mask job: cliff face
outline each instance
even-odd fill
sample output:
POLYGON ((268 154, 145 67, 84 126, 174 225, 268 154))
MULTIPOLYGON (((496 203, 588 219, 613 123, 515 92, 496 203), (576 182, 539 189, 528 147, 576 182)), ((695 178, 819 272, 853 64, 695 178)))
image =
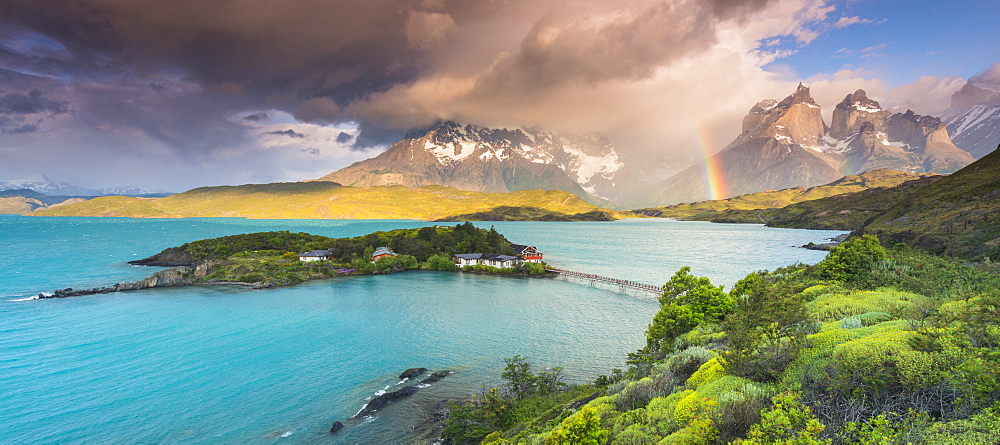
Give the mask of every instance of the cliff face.
MULTIPOLYGON (((780 101, 766 100, 755 104, 743 120, 742 132, 735 140, 713 156, 711 163, 717 167, 715 173, 727 186, 727 197, 767 190, 814 186, 827 183, 843 176, 881 168, 915 172, 952 173, 974 161, 973 156, 952 144, 945 125, 938 118, 918 115, 912 112, 894 113, 883 109, 861 89, 849 94, 834 108, 832 124, 827 128, 820 114, 820 108, 811 97, 808 86, 800 84, 794 93, 780 101)), ((638 206, 661 205, 718 198, 709 194, 707 164, 702 162, 656 185, 646 195, 632 202, 638 206)))
POLYGON ((980 88, 968 83, 953 95, 951 107, 941 114, 941 120, 947 123, 947 131, 955 145, 967 151, 977 158, 981 158, 992 152, 1000 140, 1000 92, 985 88, 980 88))

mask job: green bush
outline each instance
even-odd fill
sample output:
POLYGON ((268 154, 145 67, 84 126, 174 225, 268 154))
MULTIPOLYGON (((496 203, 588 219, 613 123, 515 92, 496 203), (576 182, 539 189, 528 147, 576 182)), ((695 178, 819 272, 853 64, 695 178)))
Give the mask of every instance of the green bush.
POLYGON ((873 288, 876 284, 872 279, 873 272, 879 262, 887 258, 887 254, 876 236, 870 235, 865 235, 861 237, 851 239, 831 249, 827 257, 816 265, 819 274, 822 278, 844 282, 853 284, 863 288, 873 288))

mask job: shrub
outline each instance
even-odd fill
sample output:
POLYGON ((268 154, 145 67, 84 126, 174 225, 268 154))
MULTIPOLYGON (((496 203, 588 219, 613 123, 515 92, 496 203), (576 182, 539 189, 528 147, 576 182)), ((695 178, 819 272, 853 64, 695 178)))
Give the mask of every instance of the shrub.
POLYGON ((587 406, 568 418, 543 441, 545 445, 603 445, 608 439, 610 432, 602 427, 601 418, 594 408, 587 406))
POLYGON ((811 409, 800 402, 797 393, 782 393, 772 397, 773 407, 761 413, 761 421, 752 427, 749 432, 747 440, 737 440, 736 444, 771 444, 776 443, 799 444, 819 444, 830 443, 830 440, 820 440, 819 436, 825 427, 812 413, 811 409))
POLYGON ((451 259, 444 255, 431 255, 427 260, 429 269, 433 270, 448 271, 452 271, 456 270, 457 266, 451 259))
POLYGON ((854 329, 863 327, 863 323, 859 318, 855 317, 849 317, 842 319, 840 325, 841 329, 854 329))
POLYGON ((662 364, 656 365, 655 370, 673 374, 678 380, 685 381, 693 374, 704 364, 710 360, 716 354, 703 347, 697 346, 692 346, 676 353, 667 358, 662 364))
POLYGON ((863 288, 872 288, 876 285, 872 279, 873 271, 879 262, 887 258, 887 254, 876 236, 870 235, 865 235, 861 237, 853 238, 832 248, 826 258, 816 265, 817 269, 821 278, 851 283, 863 288))

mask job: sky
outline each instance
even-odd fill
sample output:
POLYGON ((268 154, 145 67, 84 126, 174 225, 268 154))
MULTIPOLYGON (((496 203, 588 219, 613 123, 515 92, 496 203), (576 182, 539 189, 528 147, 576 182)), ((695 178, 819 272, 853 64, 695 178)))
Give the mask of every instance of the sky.
POLYGON ((726 145, 739 134, 742 118, 757 101, 790 95, 800 81, 809 84, 828 121, 834 105, 859 87, 888 109, 934 115, 949 106, 950 95, 968 81, 1000 88, 1000 43, 995 30, 1000 4, 994 0, 617 0, 298 0, 290 3, 265 0, 60 0, 7 0, 0 5, 0 181, 36 173, 86 187, 134 186, 177 192, 200 186, 313 179, 381 152, 407 132, 444 120, 495 127, 542 127, 553 131, 605 133, 629 163, 656 157, 691 162, 726 145))

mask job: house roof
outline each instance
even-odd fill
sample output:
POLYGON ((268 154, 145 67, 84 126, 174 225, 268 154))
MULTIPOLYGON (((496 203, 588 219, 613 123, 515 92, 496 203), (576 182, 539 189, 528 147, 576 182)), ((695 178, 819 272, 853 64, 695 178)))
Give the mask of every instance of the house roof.
POLYGON ((537 248, 533 246, 526 245, 514 244, 512 242, 511 247, 514 252, 518 254, 522 254, 525 250, 532 250, 537 252, 537 248))
POLYGON ((332 252, 328 250, 314 250, 300 254, 299 253, 299 257, 323 257, 332 255, 332 252))
POLYGON ((374 250, 374 251, 372 255, 374 258, 374 256, 385 255, 391 255, 396 256, 397 254, 393 252, 387 247, 379 247, 374 250))

